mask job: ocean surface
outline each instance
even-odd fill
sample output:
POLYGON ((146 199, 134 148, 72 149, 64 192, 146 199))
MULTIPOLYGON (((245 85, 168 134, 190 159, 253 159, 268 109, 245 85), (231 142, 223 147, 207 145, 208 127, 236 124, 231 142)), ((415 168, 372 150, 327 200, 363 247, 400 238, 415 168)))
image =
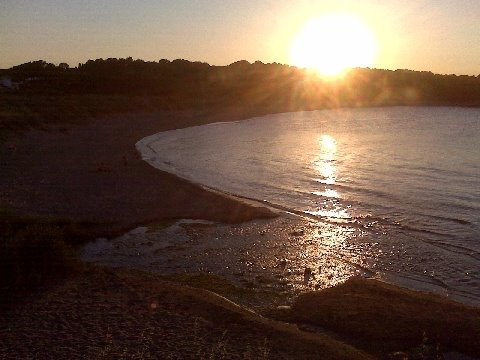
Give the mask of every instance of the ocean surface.
POLYGON ((472 303, 480 304, 480 109, 444 107, 394 107, 311 111, 271 115, 236 122, 218 123, 158 133, 143 139, 136 145, 144 160, 155 167, 216 190, 263 203, 277 209, 303 217, 319 224, 319 235, 328 227, 329 231, 318 237, 318 252, 336 251, 347 260, 392 282, 422 289, 436 288, 472 303))

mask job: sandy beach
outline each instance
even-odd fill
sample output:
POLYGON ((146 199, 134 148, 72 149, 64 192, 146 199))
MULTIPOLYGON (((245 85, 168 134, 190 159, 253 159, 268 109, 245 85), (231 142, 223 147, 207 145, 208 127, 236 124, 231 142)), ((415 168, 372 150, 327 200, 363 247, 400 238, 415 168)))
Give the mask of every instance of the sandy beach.
POLYGON ((71 126, 65 129, 32 130, 19 138, 13 139, 2 145, 0 167, 0 204, 20 215, 38 215, 72 219, 76 221, 88 221, 102 225, 98 227, 99 234, 117 233, 161 219, 184 218, 203 219, 231 223, 272 216, 268 209, 249 206, 224 196, 207 191, 196 185, 155 169, 141 159, 135 148, 135 143, 142 138, 160 131, 218 121, 236 120, 244 116, 241 111, 232 110, 214 115, 192 111, 121 115, 99 118, 81 126, 71 126), (9 149, 12 143, 16 147, 14 152, 9 149))

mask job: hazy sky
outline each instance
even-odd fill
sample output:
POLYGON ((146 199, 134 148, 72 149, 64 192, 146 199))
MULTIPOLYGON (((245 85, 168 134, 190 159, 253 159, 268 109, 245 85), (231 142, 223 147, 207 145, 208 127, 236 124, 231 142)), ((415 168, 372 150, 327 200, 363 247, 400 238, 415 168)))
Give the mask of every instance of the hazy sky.
POLYGON ((361 17, 377 37, 379 54, 373 67, 390 69, 405 68, 416 70, 428 70, 439 73, 480 74, 480 0, 346 0, 342 1, 272 0, 135 0, 0 0, 0 69, 30 61, 41 59, 55 63, 66 62, 73 66, 90 59, 129 56, 146 60, 173 59, 179 58, 202 61, 217 65, 226 65, 238 60, 290 63, 290 45, 305 21, 329 11, 348 11, 361 17))

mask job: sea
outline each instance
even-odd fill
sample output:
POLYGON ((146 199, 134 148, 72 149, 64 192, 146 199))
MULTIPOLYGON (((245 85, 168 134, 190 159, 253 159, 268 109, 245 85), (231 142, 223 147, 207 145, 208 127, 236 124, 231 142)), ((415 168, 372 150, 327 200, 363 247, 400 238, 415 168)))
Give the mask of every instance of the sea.
POLYGON ((304 218, 319 225, 320 234, 328 223, 329 232, 318 238, 317 252, 340 252, 351 261, 390 282, 419 289, 439 288, 469 303, 480 304, 480 109, 455 107, 384 107, 306 111, 269 115, 240 121, 211 124, 157 133, 140 140, 136 145, 144 160, 153 166, 211 189, 266 206, 288 215, 304 218))

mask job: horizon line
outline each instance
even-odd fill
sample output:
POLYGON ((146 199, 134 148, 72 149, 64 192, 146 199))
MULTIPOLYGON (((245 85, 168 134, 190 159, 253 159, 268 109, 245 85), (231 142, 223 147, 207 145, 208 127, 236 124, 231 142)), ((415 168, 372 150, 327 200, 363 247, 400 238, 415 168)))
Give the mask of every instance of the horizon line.
MULTIPOLYGON (((13 69, 15 67, 34 62, 41 61, 58 66, 63 63, 68 64, 69 68, 74 69, 78 69, 79 65, 85 65, 88 61, 107 60, 111 59, 120 60, 125 60, 130 59, 133 61, 141 61, 147 63, 158 63, 162 61, 172 62, 177 61, 186 61, 192 63, 198 63, 205 64, 211 67, 228 67, 234 64, 246 62, 250 65, 254 65, 258 63, 265 65, 278 65, 306 71, 312 70, 311 68, 298 66, 279 62, 264 62, 260 60, 256 60, 252 62, 244 59, 237 60, 227 65, 221 65, 211 64, 205 61, 197 60, 190 60, 182 58, 177 58, 172 60, 164 58, 157 60, 146 60, 139 58, 135 59, 130 56, 128 57, 114 57, 89 59, 84 62, 79 62, 77 66, 72 67, 69 63, 61 61, 60 63, 52 62, 42 59, 33 60, 14 65, 8 68, 0 68, 0 71, 5 71, 13 69)), ((408 71, 422 73, 430 73, 434 75, 449 76, 464 76, 480 78, 480 72, 477 74, 445 73, 439 73, 428 70, 417 70, 405 68, 398 68, 394 69, 388 68, 364 67, 354 67, 349 69, 345 72, 347 73, 352 70, 364 70, 387 71, 408 71)))

